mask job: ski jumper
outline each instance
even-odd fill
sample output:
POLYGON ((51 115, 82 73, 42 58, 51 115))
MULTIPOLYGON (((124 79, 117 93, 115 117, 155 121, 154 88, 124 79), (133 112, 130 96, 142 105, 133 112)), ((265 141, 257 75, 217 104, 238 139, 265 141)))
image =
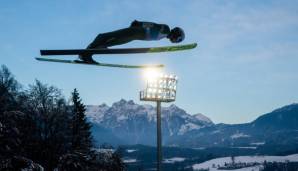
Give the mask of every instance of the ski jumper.
POLYGON ((144 41, 159 40, 165 38, 170 34, 170 29, 168 25, 163 24, 159 24, 151 22, 141 22, 136 20, 131 23, 130 27, 118 30, 111 32, 99 34, 94 40, 91 44, 88 45, 87 49, 106 48, 112 46, 124 44, 130 42, 134 40, 146 40, 144 41))

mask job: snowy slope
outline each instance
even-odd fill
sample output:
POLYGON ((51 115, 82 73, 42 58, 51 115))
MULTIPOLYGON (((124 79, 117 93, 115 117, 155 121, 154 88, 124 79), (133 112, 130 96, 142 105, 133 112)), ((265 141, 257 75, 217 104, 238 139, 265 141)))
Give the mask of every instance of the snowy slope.
MULTIPOLYGON (((280 162, 293 161, 297 162, 298 160, 298 154, 292 154, 294 155, 284 156, 239 156, 235 157, 235 163, 239 162, 246 163, 251 163, 255 162, 260 164, 264 163, 265 159, 268 162, 280 162)), ((224 166, 225 163, 232 163, 231 157, 224 157, 222 158, 218 158, 214 159, 198 164, 196 164, 192 166, 194 170, 205 169, 209 168, 210 170, 211 171, 217 171, 218 169, 218 165, 220 166, 224 166)), ((257 166, 253 167, 238 169, 236 170, 242 171, 247 170, 251 170, 254 168, 255 168, 254 171, 259 170, 260 166, 257 166)))

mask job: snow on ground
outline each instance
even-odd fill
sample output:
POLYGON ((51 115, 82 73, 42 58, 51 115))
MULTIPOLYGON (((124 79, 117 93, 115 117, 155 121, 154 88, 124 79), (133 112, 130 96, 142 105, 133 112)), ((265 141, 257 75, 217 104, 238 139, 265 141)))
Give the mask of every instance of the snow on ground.
POLYGON ((182 135, 186 132, 197 129, 200 129, 201 127, 201 126, 191 123, 187 123, 183 125, 182 125, 179 130, 178 133, 178 135, 182 135))
POLYGON ((211 134, 216 134, 222 132, 219 130, 214 130, 216 131, 212 131, 211 134))
POLYGON ((134 163, 138 161, 135 159, 123 159, 123 162, 126 163, 134 163))
POLYGON ((112 153, 116 151, 114 149, 110 149, 96 148, 91 149, 94 150, 98 152, 105 153, 112 153))
POLYGON ((182 162, 186 159, 185 158, 179 157, 174 157, 172 158, 164 159, 163 163, 169 163, 182 162))
POLYGON ((121 121, 128 119, 128 116, 122 115, 121 115, 117 117, 117 120, 118 122, 121 121))
MULTIPOLYGON (((282 156, 236 156, 235 159, 235 163, 240 162, 245 163, 251 163, 256 162, 261 164, 262 163, 266 160, 268 162, 283 162, 287 161, 298 162, 298 154, 292 154, 294 155, 282 156)), ((224 157, 222 158, 218 158, 207 161, 199 164, 195 164, 192 166, 194 170, 205 169, 209 168, 210 170, 211 171, 217 171, 218 164, 220 166, 224 166, 225 163, 230 163, 232 162, 231 157, 224 157), (214 165, 215 167, 213 168, 212 166, 214 165)), ((248 169, 249 171, 253 169, 255 167, 249 167, 251 168, 247 168, 237 169, 240 171, 245 171, 248 169)), ((260 169, 254 169, 255 171, 260 169)), ((257 167, 260 168, 260 166, 257 167)))
MULTIPOLYGON (((234 171, 259 171, 261 167, 262 166, 252 166, 254 167, 250 167, 238 169, 231 170, 234 171)), ((230 170, 219 170, 222 171, 232 171, 230 170)), ((213 169, 209 170, 211 171, 213 169)))
POLYGON ((134 149, 127 149, 127 151, 126 149, 127 153, 132 153, 138 150, 134 149))
POLYGON ((254 143, 250 143, 250 145, 258 145, 256 146, 264 145, 266 143, 264 142, 252 142, 254 143))
POLYGON ((205 147, 196 147, 198 148, 193 148, 191 149, 198 150, 205 150, 207 148, 205 147))
POLYGON ((236 133, 230 136, 232 138, 230 139, 244 138, 250 137, 250 135, 247 135, 243 133, 236 133))
POLYGON ((231 148, 244 149, 257 149, 257 147, 249 146, 247 147, 231 147, 231 148))

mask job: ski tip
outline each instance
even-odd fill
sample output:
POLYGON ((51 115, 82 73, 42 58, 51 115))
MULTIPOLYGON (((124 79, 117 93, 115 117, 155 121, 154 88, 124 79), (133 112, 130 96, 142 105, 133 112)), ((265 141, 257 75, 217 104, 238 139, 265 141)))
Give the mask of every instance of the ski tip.
POLYGON ((148 68, 146 69, 151 68, 162 68, 166 66, 162 64, 149 64, 147 65, 140 65, 140 68, 148 68))
POLYGON ((151 65, 150 67, 150 65, 146 68, 162 68, 166 66, 162 64, 157 64, 159 65, 151 65))
MULTIPOLYGON (((190 49, 196 48, 198 45, 197 43, 191 43, 191 44, 188 44, 189 47, 190 47, 190 49)), ((186 45, 187 46, 187 45, 186 45)))

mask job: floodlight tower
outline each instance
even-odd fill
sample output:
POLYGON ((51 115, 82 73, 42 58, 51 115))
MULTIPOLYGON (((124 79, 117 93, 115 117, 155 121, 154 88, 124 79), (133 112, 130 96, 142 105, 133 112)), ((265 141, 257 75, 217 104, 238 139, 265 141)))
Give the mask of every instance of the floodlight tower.
POLYGON ((171 102, 175 101, 176 97, 176 93, 177 81, 178 80, 177 76, 173 75, 160 74, 152 78, 147 80, 146 90, 140 91, 140 100, 143 101, 153 101, 157 102, 157 108, 156 106, 157 112, 157 171, 161 171, 162 153, 162 146, 161 125, 161 102, 171 102))

